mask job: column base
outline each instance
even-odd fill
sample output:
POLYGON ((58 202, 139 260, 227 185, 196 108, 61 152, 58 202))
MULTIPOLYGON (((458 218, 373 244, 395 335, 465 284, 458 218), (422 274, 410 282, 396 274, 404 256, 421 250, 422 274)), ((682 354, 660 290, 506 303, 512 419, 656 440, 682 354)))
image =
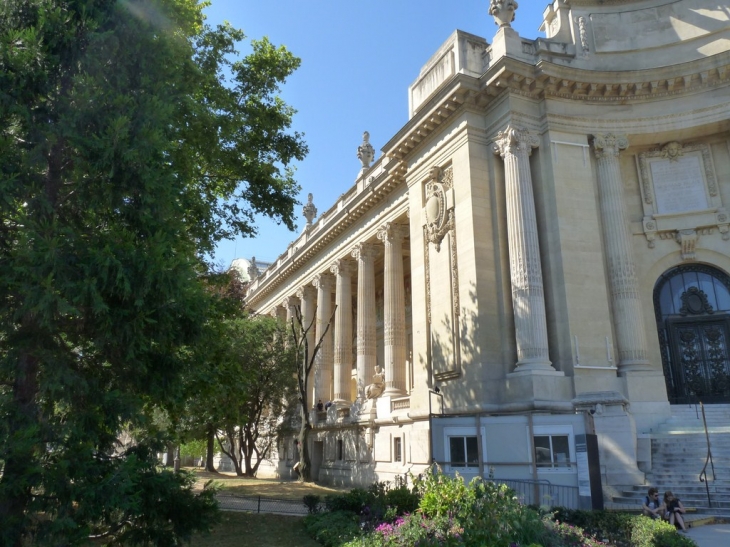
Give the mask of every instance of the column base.
POLYGON ((523 359, 522 361, 518 361, 515 365, 515 370, 507 375, 524 373, 531 374, 549 374, 556 373, 563 377, 565 375, 561 372, 556 371, 549 359, 538 358, 536 359, 523 359))
POLYGON ((618 374, 621 376, 633 373, 639 373, 654 372, 655 369, 648 360, 625 360, 618 363, 618 374))

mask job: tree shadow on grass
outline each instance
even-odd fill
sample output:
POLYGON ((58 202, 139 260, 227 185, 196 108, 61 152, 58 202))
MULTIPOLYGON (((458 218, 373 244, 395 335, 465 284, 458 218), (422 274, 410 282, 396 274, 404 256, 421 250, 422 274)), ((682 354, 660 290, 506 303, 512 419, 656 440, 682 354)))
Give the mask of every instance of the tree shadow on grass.
POLYGON ((208 480, 213 480, 223 492, 247 496, 263 496, 268 498, 301 500, 304 495, 318 495, 322 496, 350 490, 349 488, 336 488, 320 486, 312 483, 302 483, 295 481, 282 481, 278 479, 266 479, 239 477, 233 474, 221 473, 212 473, 198 469, 188 469, 195 473, 196 479, 195 489, 201 489, 208 480))

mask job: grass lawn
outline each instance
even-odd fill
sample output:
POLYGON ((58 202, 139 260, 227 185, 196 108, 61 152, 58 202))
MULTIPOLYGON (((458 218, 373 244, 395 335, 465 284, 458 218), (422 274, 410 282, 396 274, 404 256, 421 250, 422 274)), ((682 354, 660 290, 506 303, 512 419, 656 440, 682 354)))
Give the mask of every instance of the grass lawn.
POLYGON ((221 491, 247 496, 259 496, 271 498, 301 500, 304 495, 311 494, 323 496, 339 492, 348 492, 350 488, 332 488, 320 486, 313 483, 306 484, 295 481, 284 481, 277 479, 265 479, 238 477, 234 474, 220 473, 211 473, 196 469, 188 468, 188 470, 193 471, 197 478, 196 487, 202 488, 205 482, 212 479, 220 487, 221 491))
POLYGON ((232 512, 224 512, 222 522, 215 528, 211 534, 204 536, 195 536, 190 543, 191 547, 240 547, 244 546, 267 547, 322 547, 307 535, 301 518, 297 517, 268 514, 256 514, 232 512))

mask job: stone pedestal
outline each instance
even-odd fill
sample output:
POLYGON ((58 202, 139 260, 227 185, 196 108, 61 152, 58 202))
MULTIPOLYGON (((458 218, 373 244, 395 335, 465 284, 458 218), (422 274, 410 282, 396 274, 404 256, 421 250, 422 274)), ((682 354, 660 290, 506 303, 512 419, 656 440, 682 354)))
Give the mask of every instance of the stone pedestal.
POLYGON ((590 412, 595 430, 598 437, 600 462, 603 482, 610 487, 617 486, 642 484, 645 479, 644 475, 637 467, 637 442, 636 427, 633 416, 628 409, 628 400, 617 392, 595 392, 582 394, 574 400, 576 410, 590 412))

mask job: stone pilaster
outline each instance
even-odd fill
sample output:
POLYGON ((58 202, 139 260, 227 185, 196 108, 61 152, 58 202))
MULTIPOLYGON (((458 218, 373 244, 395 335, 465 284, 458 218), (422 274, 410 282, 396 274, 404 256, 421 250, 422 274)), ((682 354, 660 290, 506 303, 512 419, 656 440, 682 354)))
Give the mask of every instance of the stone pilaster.
POLYGON ((354 265, 350 260, 340 259, 331 266, 331 272, 335 274, 336 284, 336 303, 334 333, 334 402, 340 404, 346 404, 351 402, 350 387, 350 382, 352 371, 352 302, 351 277, 354 270, 354 265))
MULTIPOLYGON (((333 328, 331 324, 317 354, 315 364, 315 401, 320 398, 325 402, 332 400, 333 347, 333 328)), ((334 277, 328 273, 322 273, 314 278, 314 286, 318 288, 317 297, 316 326, 316 341, 321 338, 332 313, 331 294, 334 287, 334 277)))
MULTIPOLYGON (((301 288, 297 293, 297 297, 300 299, 301 305, 302 325, 304 330, 309 329, 307 332, 307 345, 310 357, 315 345, 315 315, 317 292, 313 286, 308 285, 301 288)), ((317 402, 315 395, 314 366, 308 377, 307 384, 308 388, 307 391, 309 399, 308 404, 313 408, 317 402)))
POLYGON ((384 273, 384 342, 385 388, 384 395, 394 397, 405 394, 406 366, 406 347, 405 298, 402 243, 405 236, 408 232, 406 227, 393 223, 387 223, 378 230, 378 238, 384 242, 385 248, 384 273))
POLYGON ((635 264, 632 254, 630 226, 623 199, 623 184, 620 171, 619 156, 620 151, 629 147, 626 135, 605 134, 593 137, 593 145, 597 161, 598 185, 603 237, 609 280, 614 326, 618 348, 618 363, 619 373, 650 370, 647 349, 642 309, 639 293, 635 264))
POLYGON ((365 401, 364 387, 369 384, 370 377, 374 374, 377 363, 376 334, 375 281, 374 260, 377 254, 376 248, 372 244, 360 243, 352 252, 352 256, 357 259, 358 267, 357 310, 357 396, 360 403, 365 401))
POLYGON ((510 126, 498 134, 494 149, 504 160, 510 270, 518 359, 515 372, 555 372, 549 359, 545 305, 537 225, 529 157, 533 148, 538 146, 540 140, 526 130, 510 126))

